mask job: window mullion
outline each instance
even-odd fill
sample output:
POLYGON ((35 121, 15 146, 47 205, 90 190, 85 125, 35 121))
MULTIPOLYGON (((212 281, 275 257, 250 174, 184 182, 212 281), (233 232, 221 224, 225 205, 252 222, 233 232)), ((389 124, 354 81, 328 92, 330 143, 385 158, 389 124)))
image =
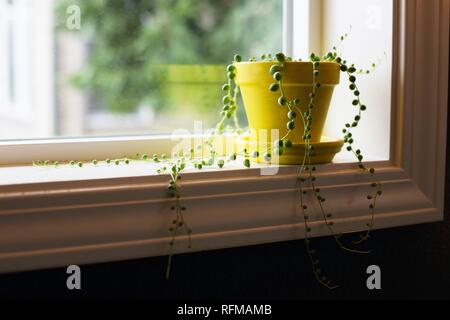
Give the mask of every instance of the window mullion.
POLYGON ((323 0, 297 0, 292 2, 292 10, 290 16, 292 19, 291 27, 292 55, 297 58, 307 58, 311 52, 318 54, 322 54, 322 5, 323 0))
POLYGON ((283 5, 283 52, 289 56, 293 56, 294 52, 293 51, 293 47, 294 21, 293 17, 294 11, 294 0, 284 0, 283 5))

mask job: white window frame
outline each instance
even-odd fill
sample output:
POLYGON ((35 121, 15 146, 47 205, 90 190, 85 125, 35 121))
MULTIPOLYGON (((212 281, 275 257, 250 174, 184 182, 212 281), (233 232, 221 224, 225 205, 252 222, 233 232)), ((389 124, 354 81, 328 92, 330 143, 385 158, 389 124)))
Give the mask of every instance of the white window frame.
MULTIPOLYGON (((153 174, 150 165, 142 166, 133 165, 99 169, 83 168, 44 169, 29 167, 17 167, 0 168, 0 272, 11 272, 76 264, 95 263, 168 254, 170 236, 167 231, 171 223, 170 200, 165 193, 166 177, 153 174)), ((375 228, 384 228, 443 220, 444 189, 447 130, 449 36, 449 13, 450 5, 448 0, 394 0, 394 49, 392 83, 391 161, 373 163, 384 186, 384 194, 377 206, 375 217, 375 228)), ((187 249, 187 238, 182 235, 176 243, 175 252, 187 252, 299 239, 303 237, 303 223, 295 209, 295 167, 283 167, 276 176, 260 176, 260 169, 211 171, 186 173, 183 180, 183 201, 188 209, 187 218, 193 231, 193 249, 187 249)), ((345 233, 363 230, 369 218, 365 196, 370 182, 351 164, 327 164, 319 167, 318 182, 333 207, 336 231, 345 233)), ((172 147, 166 137, 141 137, 130 142, 129 138, 81 140, 9 143, 2 145, 0 157, 3 163, 20 163, 22 159, 31 162, 30 156, 45 159, 55 150, 63 151, 67 158, 92 158, 92 150, 98 149, 98 158, 120 156, 129 152, 147 152, 148 144, 163 149, 172 147)), ((318 217, 312 221, 315 236, 327 236, 327 228, 318 217)))
MULTIPOLYGON (((13 28, 14 58, 14 73, 15 101, 1 102, 0 117, 4 122, 10 123, 26 132, 32 130, 32 135, 45 136, 53 135, 55 129, 54 108, 54 92, 53 65, 54 61, 53 16, 53 9, 51 1, 40 3, 36 1, 16 0, 11 5, 2 0, 0 18, 1 32, 5 32, 5 23, 11 23, 13 28)), ((5 70, 0 65, 0 77, 4 77, 5 70)), ((4 97, 4 93, 0 92, 0 98, 4 97)), ((3 79, 6 85, 11 85, 7 81, 3 79)), ((0 152, 4 151, 0 143, 0 152)), ((1 158, 0 164, 6 163, 1 158)), ((0 35, 0 42, 4 40, 0 35)), ((1 48, 5 43, 0 43, 1 48)))

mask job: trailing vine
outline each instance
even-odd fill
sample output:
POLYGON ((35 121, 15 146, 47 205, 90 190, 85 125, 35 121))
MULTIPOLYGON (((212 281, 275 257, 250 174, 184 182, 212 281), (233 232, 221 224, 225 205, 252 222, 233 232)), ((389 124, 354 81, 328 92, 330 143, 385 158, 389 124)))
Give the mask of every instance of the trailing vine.
MULTIPOLYGON (((375 208, 378 197, 382 195, 382 187, 375 175, 375 169, 366 167, 363 162, 364 157, 360 149, 355 149, 354 144, 354 136, 351 129, 358 127, 362 117, 363 112, 367 110, 367 107, 361 101, 359 89, 357 85, 357 79, 355 74, 368 74, 376 68, 376 64, 372 62, 371 69, 361 69, 357 70, 354 64, 351 64, 349 68, 347 61, 342 59, 334 46, 333 52, 330 52, 324 57, 329 61, 335 62, 339 64, 341 72, 345 73, 348 77, 349 81, 349 90, 354 94, 354 100, 352 101, 352 105, 357 108, 357 113, 354 117, 352 123, 346 123, 342 131, 344 135, 344 141, 346 149, 354 155, 358 162, 358 167, 363 173, 368 174, 371 180, 371 187, 375 190, 366 196, 369 201, 369 208, 371 217, 371 221, 366 226, 368 229, 360 235, 360 239, 353 241, 354 244, 359 244, 369 239, 371 231, 373 230, 375 208)), ((347 36, 347 34, 340 39, 344 40, 347 36)))
MULTIPOLYGON (((320 73, 319 69, 322 59, 314 54, 311 54, 310 59, 312 66, 312 89, 309 95, 309 101, 307 110, 303 112, 298 107, 299 102, 298 98, 288 99, 284 92, 282 78, 283 80, 284 61, 291 61, 281 53, 276 55, 277 63, 270 68, 269 72, 273 77, 276 82, 269 86, 269 90, 273 92, 280 92, 278 103, 281 107, 287 106, 287 125, 288 132, 283 139, 287 139, 295 128, 295 120, 298 113, 301 117, 302 124, 304 129, 302 139, 305 149, 302 163, 299 167, 298 172, 297 186, 299 193, 300 201, 299 206, 303 216, 305 228, 305 243, 307 252, 313 267, 313 272, 319 282, 330 289, 336 288, 322 273, 319 260, 315 258, 315 251, 310 248, 310 236, 311 228, 308 223, 310 217, 308 213, 308 206, 305 201, 304 197, 308 193, 303 186, 304 182, 309 182, 310 188, 313 196, 317 201, 323 221, 339 246, 346 251, 358 253, 367 253, 369 252, 349 248, 343 245, 340 239, 342 234, 336 234, 333 229, 332 214, 325 211, 323 203, 327 200, 321 195, 320 189, 316 187, 314 173, 316 169, 312 164, 312 158, 315 158, 314 147, 311 143, 312 135, 311 129, 313 124, 312 110, 315 106, 314 102, 318 91, 321 87, 321 83, 317 80, 320 73)), ((284 145, 283 140, 275 144, 281 156, 283 147, 289 148, 291 145, 284 145)), ((358 158, 359 166, 365 168, 362 162, 362 156, 360 150, 354 151, 358 158)), ((370 232, 370 228, 363 237, 362 235, 360 241, 353 243, 357 244, 368 238, 370 232)), ((351 135, 346 131, 346 143, 350 145, 353 143, 350 139, 351 135)), ((370 204, 372 218, 371 227, 373 224, 373 220, 375 203, 370 204)), ((374 169, 367 169, 373 176, 374 169)), ((379 189, 374 198, 381 194, 379 189)), ((352 151, 351 147, 346 150, 352 151)), ((359 122, 361 115, 358 115, 359 122)))
POLYGON ((169 167, 165 166, 159 169, 159 173, 168 173, 170 179, 167 188, 169 196, 175 198, 174 203, 170 209, 175 213, 175 217, 172 221, 172 224, 168 231, 172 233, 171 241, 169 243, 171 250, 169 254, 168 262, 166 272, 166 278, 170 278, 170 273, 173 254, 173 248, 178 231, 184 231, 188 237, 188 248, 192 247, 191 235, 193 231, 189 228, 183 213, 188 209, 181 204, 181 186, 179 182, 181 179, 181 172, 186 168, 186 158, 182 155, 177 160, 175 156, 174 162, 169 167))
MULTIPOLYGON (((287 133, 278 140, 273 142, 264 152, 254 151, 251 155, 247 149, 237 153, 218 154, 215 148, 215 139, 228 131, 240 134, 244 131, 240 126, 237 114, 238 108, 239 86, 236 82, 236 64, 242 62, 242 58, 238 53, 227 67, 227 82, 222 87, 224 95, 222 100, 223 104, 219 121, 206 140, 200 145, 173 155, 168 159, 166 155, 154 154, 151 158, 146 154, 100 161, 94 160, 89 163, 95 167, 103 163, 109 165, 128 165, 133 161, 142 161, 160 164, 157 173, 168 175, 169 179, 167 187, 168 194, 173 200, 170 208, 174 215, 168 231, 170 232, 169 252, 165 278, 170 276, 175 241, 182 232, 188 237, 188 248, 192 247, 192 230, 188 225, 185 215, 187 209, 182 202, 182 174, 189 166, 201 171, 205 166, 223 168, 227 163, 242 159, 244 167, 251 168, 251 159, 262 157, 268 163, 272 162, 273 155, 282 156, 285 150, 294 147, 291 138, 299 120, 303 127, 302 139, 304 150, 302 163, 297 166, 297 178, 295 184, 297 192, 297 205, 303 217, 305 246, 312 268, 313 273, 319 283, 330 289, 339 287, 324 275, 316 252, 311 246, 312 231, 311 218, 312 212, 306 198, 310 194, 316 203, 323 222, 338 246, 345 251, 356 253, 368 253, 370 252, 348 247, 341 242, 342 234, 334 232, 333 214, 325 209, 326 198, 316 184, 316 168, 313 164, 316 155, 313 143, 312 130, 314 122, 312 111, 315 107, 316 97, 319 93, 322 85, 319 80, 321 62, 333 62, 339 64, 340 71, 348 77, 350 90, 353 96, 352 104, 357 110, 352 120, 345 124, 342 130, 345 148, 355 156, 359 170, 370 177, 372 190, 367 196, 369 203, 370 222, 366 224, 367 229, 361 233, 358 240, 353 241, 353 245, 358 245, 370 238, 374 225, 374 218, 377 201, 382 194, 382 186, 376 177, 374 168, 368 167, 363 163, 364 157, 361 150, 355 147, 355 138, 353 130, 359 125, 366 107, 362 102, 357 82, 356 75, 369 74, 377 65, 372 63, 371 69, 359 69, 342 58, 337 49, 339 45, 322 57, 312 53, 309 58, 312 68, 312 84, 306 110, 302 111, 299 106, 300 102, 299 97, 289 97, 285 94, 283 79, 287 62, 296 61, 282 53, 261 55, 259 60, 273 62, 268 71, 274 82, 269 85, 268 90, 279 95, 277 100, 279 107, 286 108, 286 123, 287 133), (205 147, 209 148, 209 156, 205 158, 203 152, 205 147), (201 150, 201 156, 196 158, 196 149, 201 150)), ((80 168, 88 164, 82 161, 73 160, 66 162, 40 160, 32 163, 36 166, 55 166, 67 165, 80 168)), ((259 61, 254 57, 250 57, 249 62, 259 61)), ((341 39, 341 43, 348 37, 346 33, 341 39)))

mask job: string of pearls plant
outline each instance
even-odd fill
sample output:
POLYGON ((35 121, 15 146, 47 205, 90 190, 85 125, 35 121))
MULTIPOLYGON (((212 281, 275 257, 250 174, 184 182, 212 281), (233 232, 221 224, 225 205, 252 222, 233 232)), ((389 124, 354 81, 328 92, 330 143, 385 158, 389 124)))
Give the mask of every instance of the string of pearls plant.
POLYGON ((371 222, 367 224, 367 229, 354 244, 359 244, 368 239, 373 226, 374 212, 377 197, 381 194, 381 185, 375 180, 375 170, 371 168, 366 168, 362 162, 363 158, 360 150, 354 150, 352 146, 354 142, 351 129, 357 127, 361 119, 362 113, 366 108, 361 102, 354 74, 356 70, 353 65, 347 68, 347 62, 342 60, 335 50, 322 57, 311 53, 310 60, 312 66, 313 78, 312 89, 309 95, 308 109, 304 112, 298 108, 299 98, 290 98, 285 95, 283 88, 283 78, 284 62, 293 60, 281 53, 276 55, 276 62, 269 71, 275 81, 268 89, 273 92, 279 92, 278 104, 282 107, 287 106, 287 125, 288 132, 284 138, 278 142, 275 147, 279 154, 283 154, 283 148, 290 148, 291 144, 288 138, 295 128, 295 119, 300 115, 304 130, 302 138, 305 150, 302 164, 298 168, 297 186, 299 197, 299 206, 304 219, 305 233, 305 242, 307 253, 313 267, 313 272, 318 281, 329 289, 333 289, 337 287, 323 275, 319 259, 316 258, 316 251, 311 248, 310 234, 312 230, 308 222, 310 218, 309 208, 305 201, 305 197, 309 191, 303 186, 308 183, 313 196, 317 201, 324 223, 340 248, 350 252, 361 253, 368 253, 370 252, 353 249, 346 246, 341 242, 342 235, 334 231, 333 215, 325 211, 324 204, 326 198, 321 194, 321 190, 316 187, 316 178, 314 174, 316 167, 312 165, 312 158, 315 157, 314 147, 311 143, 312 136, 311 129, 313 125, 312 111, 315 106, 315 99, 318 91, 321 87, 321 83, 317 80, 320 73, 319 68, 322 61, 334 62, 339 63, 341 71, 346 73, 349 77, 351 89, 356 97, 352 104, 360 108, 352 124, 346 124, 343 130, 347 150, 353 152, 358 161, 358 167, 364 172, 368 173, 374 181, 371 186, 377 188, 376 192, 367 196, 370 201, 369 207, 371 215, 371 222))
MULTIPOLYGON (((355 140, 353 129, 359 125, 366 107, 362 102, 357 82, 356 75, 369 74, 377 65, 372 64, 372 70, 357 69, 354 65, 347 62, 337 51, 337 46, 331 51, 322 57, 312 54, 308 57, 312 65, 313 79, 307 110, 302 112, 299 107, 300 101, 298 97, 287 97, 283 87, 283 73, 285 69, 285 62, 295 61, 282 53, 260 55, 260 61, 269 61, 274 62, 268 71, 275 81, 267 88, 272 93, 279 94, 278 103, 280 107, 286 108, 286 120, 287 134, 267 148, 262 156, 268 164, 272 159, 272 154, 282 155, 285 150, 293 147, 290 139, 296 126, 295 120, 299 118, 304 128, 302 137, 304 152, 302 164, 298 165, 296 187, 298 200, 297 204, 304 221, 304 234, 306 251, 311 264, 313 273, 319 283, 330 289, 338 287, 324 275, 316 251, 311 248, 311 237, 312 227, 310 221, 311 211, 305 197, 310 193, 317 203, 322 218, 330 234, 341 249, 356 253, 368 253, 370 252, 348 247, 342 243, 342 234, 335 232, 332 212, 328 212, 325 207, 326 198, 316 184, 316 169, 311 160, 316 156, 312 140, 311 129, 315 123, 311 113, 315 105, 315 99, 322 85, 318 80, 321 62, 334 62, 339 64, 341 72, 348 77, 350 90, 354 97, 352 104, 357 110, 352 120, 345 124, 342 130, 346 149, 355 156, 359 170, 370 177, 373 191, 367 197, 371 220, 366 224, 367 228, 353 244, 358 245, 370 238, 371 231, 373 230, 375 209, 378 198, 382 195, 382 186, 376 177, 374 168, 368 168, 363 162, 362 150, 354 148, 355 140)), ((205 143, 195 148, 209 147, 209 157, 196 157, 194 148, 170 156, 154 154, 151 158, 146 154, 117 159, 93 160, 89 165, 128 165, 134 161, 154 162, 160 165, 156 172, 170 176, 167 188, 168 195, 174 199, 170 209, 174 214, 171 225, 168 230, 171 236, 166 275, 169 279, 171 269, 174 243, 178 236, 185 234, 188 238, 188 248, 192 247, 191 240, 192 230, 188 225, 185 215, 187 209, 182 202, 182 174, 190 165, 198 171, 206 167, 214 167, 223 168, 227 163, 242 159, 242 165, 247 168, 251 168, 251 159, 260 157, 259 151, 254 151, 251 155, 246 148, 242 152, 223 155, 217 154, 215 147, 215 139, 229 129, 228 122, 232 123, 232 130, 239 134, 243 132, 239 125, 239 120, 237 114, 238 108, 239 87, 235 80, 236 76, 235 63, 242 62, 242 57, 237 54, 231 64, 227 66, 227 81, 222 88, 224 94, 220 120, 205 143)), ((45 160, 32 162, 36 166, 54 166, 67 165, 80 168, 88 164, 86 162, 73 160, 63 163, 56 161, 45 160)), ((249 62, 259 61, 254 57, 250 57, 249 62)), ((346 38, 347 34, 341 37, 341 42, 346 38)))

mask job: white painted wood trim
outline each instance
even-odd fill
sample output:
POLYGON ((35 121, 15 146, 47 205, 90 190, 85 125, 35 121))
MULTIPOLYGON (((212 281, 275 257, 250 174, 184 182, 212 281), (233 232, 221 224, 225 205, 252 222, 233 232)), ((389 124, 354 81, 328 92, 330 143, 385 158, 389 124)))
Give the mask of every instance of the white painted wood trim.
MULTIPOLYGON (((52 181, 21 185, 0 185, 0 272, 8 272, 154 256, 168 253, 168 228, 172 219, 169 200, 165 193, 165 178, 160 176, 144 176, 105 178, 76 181, 52 181)), ((397 36, 394 40, 392 162, 376 168, 385 191, 377 206, 374 228, 383 228, 442 220, 445 172, 448 82, 449 0, 395 0, 397 36)), ((303 238, 302 220, 295 211, 295 168, 284 167, 277 176, 261 176, 258 169, 194 173, 186 174, 183 181, 183 200, 188 208, 186 214, 193 231, 193 251, 206 250, 303 238)), ((366 198, 368 180, 354 169, 339 165, 326 165, 319 168, 318 182, 332 207, 337 230, 346 233, 362 230, 369 219, 366 198)), ((326 231, 317 214, 312 217, 315 236, 327 235, 326 231)), ((188 252, 185 238, 180 237, 175 252, 188 252)))
POLYGON ((307 59, 312 52, 319 55, 323 54, 321 39, 322 39, 322 0, 294 0, 291 5, 291 17, 292 21, 290 23, 294 31, 291 30, 289 34, 291 54, 294 58, 298 58, 307 59))
POLYGON ((447 131, 448 92, 449 48, 449 14, 450 2, 446 0, 397 0, 395 4, 397 11, 396 23, 397 35, 394 39, 394 60, 393 85, 392 146, 393 164, 402 168, 439 210, 443 213, 447 131))
MULTIPOLYGON (((109 179, 91 181, 48 183, 30 186, 26 190, 20 186, 4 186, 0 188, 0 272, 8 272, 62 266, 69 264, 83 264, 162 255, 169 253, 169 229, 173 214, 169 209, 171 201, 165 193, 166 178, 159 176, 109 179)), ((295 208, 296 193, 295 188, 296 176, 294 168, 283 168, 276 176, 261 176, 258 169, 250 169, 243 175, 234 175, 230 171, 228 178, 219 172, 186 174, 183 185, 183 204, 187 206, 186 217, 193 232, 193 251, 240 246, 302 238, 304 234, 303 223, 295 208)), ((377 207, 375 227, 382 228, 440 220, 441 214, 400 168, 377 168, 386 193, 377 207)), ((343 169, 332 173, 325 172, 318 175, 319 185, 332 207, 337 232, 352 232, 364 229, 370 218, 365 197, 370 188, 370 182, 356 170, 343 169)), ((317 209, 316 214, 311 216, 315 236, 328 235, 317 209)), ((182 236, 176 242, 175 252, 188 252, 186 237, 182 236)))
POLYGON ((294 0, 283 0, 283 41, 282 46, 283 44, 283 52, 289 56, 293 56, 293 41, 294 19, 294 0))

